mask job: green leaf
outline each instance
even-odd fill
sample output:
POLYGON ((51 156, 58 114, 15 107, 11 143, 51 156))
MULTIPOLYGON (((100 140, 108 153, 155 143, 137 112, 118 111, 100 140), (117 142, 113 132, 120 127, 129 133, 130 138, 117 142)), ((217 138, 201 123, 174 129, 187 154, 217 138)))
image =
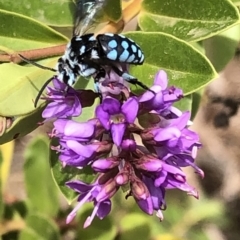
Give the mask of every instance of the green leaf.
MULTIPOLYGON (((33 102, 42 86, 49 78, 53 76, 53 73, 33 66, 21 66, 16 64, 10 63, 0 64, 0 116, 15 116, 24 115, 29 113, 35 111, 33 102)), ((43 61, 43 65, 50 67, 53 67, 56 63, 58 58, 54 58, 43 61)))
POLYGON ((25 15, 32 18, 37 20, 45 24, 55 26, 72 26, 74 13, 76 7, 73 1, 65 0, 43 0, 39 1, 25 0, 21 4, 17 1, 5 0, 0 0, 0 8, 5 10, 14 12, 25 15))
POLYGON ((20 232, 19 236, 19 240, 34 240, 38 239, 41 240, 38 238, 40 237, 41 239, 42 240, 43 240, 36 232, 30 228, 25 228, 20 232))
MULTIPOLYGON (((68 202, 70 204, 75 199, 76 195, 76 193, 65 185, 66 182, 72 180, 79 180, 84 181, 90 183, 93 179, 94 177, 92 171, 90 167, 86 167, 83 169, 79 169, 75 167, 73 167, 67 166, 63 167, 55 151, 51 150, 50 153, 50 164, 53 177, 56 184, 61 192, 68 202)), ((52 146, 56 146, 58 145, 57 141, 52 141, 51 144, 52 146)))
POLYGON ((129 240, 134 239, 143 240, 150 239, 150 227, 149 222, 148 220, 149 216, 141 214, 136 213, 130 214, 129 214, 120 220, 120 227, 121 231, 120 240, 129 240))
MULTIPOLYGON (((24 0, 24 4, 19 4, 19 2, 14 2, 10 0, 0 0, 0 8, 4 10, 10 11, 25 15, 29 17, 37 20, 47 25, 50 25, 56 27, 68 27, 73 25, 76 8, 74 1, 64 0, 50 0, 52 1, 46 0, 36 1, 28 0, 24 0), (61 17, 58 16, 61 14, 61 17)), ((119 0, 111 1, 113 0, 106 0, 106 2, 103 10, 107 18, 108 19, 115 22, 119 21, 121 17, 121 1, 119 0)))
POLYGON ((108 216, 101 220, 97 217, 95 217, 92 223, 88 228, 84 229, 83 230, 83 225, 85 221, 91 214, 93 210, 92 208, 86 210, 81 214, 79 215, 78 220, 78 224, 77 239, 97 240, 113 240, 116 238, 117 234, 117 229, 110 217, 108 216))
POLYGON ((180 110, 184 112, 185 111, 190 111, 191 113, 192 107, 192 94, 187 96, 186 96, 178 101, 174 103, 174 106, 180 110))
POLYGON ((106 16, 108 19, 109 20, 114 22, 118 22, 121 18, 122 14, 121 5, 121 0, 114 0, 116 1, 109 0, 105 0, 104 13, 105 11, 106 16))
POLYGON ((25 154, 25 160, 24 169, 26 189, 30 208, 33 211, 38 211, 47 215, 51 216, 55 216, 59 210, 59 206, 58 191, 53 181, 50 170, 49 165, 48 159, 49 153, 49 144, 45 137, 37 137, 27 148, 25 154))
POLYGON ((178 1, 172 0, 167 1, 163 0, 154 1, 150 0, 144 0, 142 4, 142 9, 139 18, 139 23, 140 27, 143 31, 154 32, 165 32, 187 41, 197 41, 217 34, 235 24, 239 22, 239 14, 237 9, 229 0, 203 0, 199 1, 185 0, 178 1))
POLYGON ((38 108, 33 112, 29 114, 14 118, 13 124, 12 124, 10 128, 6 130, 6 131, 0 138, 0 144, 3 144, 10 141, 14 140, 14 139, 22 137, 26 135, 34 130, 39 127, 39 123, 43 121, 42 115, 43 107, 41 106, 42 107, 38 108))
POLYGON ((235 4, 233 5, 240 6, 240 0, 230 0, 235 4))
POLYGON ((131 73, 141 81, 150 86, 153 82, 155 74, 161 69, 165 70, 167 72, 169 80, 169 85, 173 85, 183 89, 185 95, 189 94, 206 85, 211 80, 215 78, 217 74, 208 59, 204 55, 187 43, 170 35, 162 33, 144 33, 132 32, 125 35, 135 40, 140 46, 142 48, 146 58, 145 63, 141 66, 136 66, 131 69, 131 73))
POLYGON ((30 240, 34 239, 41 240, 60 240, 60 235, 59 230, 56 224, 50 219, 42 215, 38 214, 30 214, 26 219, 26 223, 27 227, 20 235, 20 240, 30 240), (37 239, 32 237, 37 236, 37 239))
POLYGON ((42 23, 30 18, 16 13, 10 12, 4 10, 0 10, 0 22, 2 23, 0 26, 0 45, 10 49, 17 50, 24 50, 36 48, 48 47, 60 44, 67 43, 68 39, 59 33, 48 27, 42 23))

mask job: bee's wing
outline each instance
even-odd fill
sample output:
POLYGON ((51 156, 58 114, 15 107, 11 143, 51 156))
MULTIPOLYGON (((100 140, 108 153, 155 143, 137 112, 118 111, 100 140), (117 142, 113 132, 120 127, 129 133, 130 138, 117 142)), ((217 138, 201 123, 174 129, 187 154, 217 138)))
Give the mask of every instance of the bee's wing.
POLYGON ((80 36, 87 32, 88 30, 100 22, 100 20, 104 17, 104 13, 103 8, 106 1, 104 0, 77 0, 76 2, 77 6, 75 18, 74 30, 73 31, 73 36, 80 36))

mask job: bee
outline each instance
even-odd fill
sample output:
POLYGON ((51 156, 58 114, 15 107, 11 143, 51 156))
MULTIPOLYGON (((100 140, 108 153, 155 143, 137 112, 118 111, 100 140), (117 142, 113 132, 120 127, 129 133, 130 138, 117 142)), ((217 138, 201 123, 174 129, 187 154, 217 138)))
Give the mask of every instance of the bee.
MULTIPOLYGON (((126 37, 123 35, 110 33, 100 34, 96 36, 92 33, 82 34, 95 23, 97 18, 99 18, 99 13, 105 4, 105 0, 92 0, 90 1, 78 1, 77 15, 72 39, 67 45, 64 55, 58 59, 56 69, 45 68, 35 63, 34 65, 53 71, 57 72, 56 78, 69 86, 73 86, 76 82, 79 76, 87 78, 92 77, 95 83, 95 89, 101 94, 97 84, 101 78, 105 78, 107 69, 115 72, 120 77, 129 82, 140 86, 148 91, 148 87, 127 72, 121 69, 128 69, 128 65, 142 65, 144 61, 144 55, 139 45, 131 39, 126 37), (123 68, 119 69, 119 64, 123 68)), ((43 91, 53 78, 51 78, 42 87, 35 101, 35 108, 43 91)), ((29 60, 21 56, 25 61, 29 62, 29 60)))

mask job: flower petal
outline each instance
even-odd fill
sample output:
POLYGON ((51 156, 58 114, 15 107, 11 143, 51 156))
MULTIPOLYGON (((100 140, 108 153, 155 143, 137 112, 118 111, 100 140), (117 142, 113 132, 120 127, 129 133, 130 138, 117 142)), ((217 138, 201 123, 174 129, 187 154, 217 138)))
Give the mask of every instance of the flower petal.
POLYGON ((76 141, 72 140, 68 140, 66 143, 69 148, 81 156, 88 158, 90 157, 94 154, 98 147, 98 145, 84 145, 76 141))
POLYGON ((107 97, 107 99, 106 97, 101 105, 104 111, 108 113, 110 115, 112 115, 120 113, 120 109, 121 105, 119 101, 117 99, 109 97, 107 97))
POLYGON ((50 102, 52 103, 49 103, 42 113, 42 117, 45 118, 52 118, 61 116, 63 117, 65 117, 68 116, 64 113, 68 111, 66 109, 69 107, 64 103, 54 102, 50 102))
POLYGON ((99 105, 96 109, 95 113, 97 117, 105 129, 108 130, 110 129, 110 115, 105 111, 103 109, 102 105, 99 105))
POLYGON ((145 199, 138 199, 140 200, 135 199, 138 205, 142 211, 150 215, 154 214, 153 213, 153 205, 151 197, 150 196, 145 199))
POLYGON ((137 98, 133 97, 131 98, 130 98, 123 104, 121 109, 124 114, 126 119, 128 123, 133 123, 135 121, 138 111, 139 107, 138 103, 137 98))
POLYGON ((163 90, 167 88, 168 83, 168 79, 167 74, 165 71, 161 70, 155 75, 154 84, 154 85, 158 85, 161 86, 161 87, 163 90))
POLYGON ((78 137, 85 138, 89 138, 93 135, 95 128, 94 130, 94 125, 90 124, 92 123, 86 122, 80 123, 72 120, 68 120, 68 121, 65 126, 64 130, 64 134, 67 136, 78 137))
POLYGON ((73 189, 75 191, 81 193, 87 192, 94 186, 90 184, 87 184, 79 180, 72 180, 74 181, 69 181, 65 183, 68 187, 73 189))
POLYGON ((111 202, 110 200, 106 200, 102 202, 101 202, 97 212, 97 216, 101 219, 102 219, 108 215, 110 213, 111 209, 111 202))
POLYGON ((117 124, 112 124, 111 127, 111 131, 113 142, 118 146, 120 146, 122 142, 123 136, 125 132, 126 128, 126 124, 124 123, 119 123, 117 124))
POLYGON ((164 128, 160 129, 160 128, 157 130, 155 132, 154 140, 157 141, 161 142, 162 141, 170 140, 174 138, 179 138, 181 135, 181 133, 179 129, 175 127, 166 127, 168 128, 164 128))

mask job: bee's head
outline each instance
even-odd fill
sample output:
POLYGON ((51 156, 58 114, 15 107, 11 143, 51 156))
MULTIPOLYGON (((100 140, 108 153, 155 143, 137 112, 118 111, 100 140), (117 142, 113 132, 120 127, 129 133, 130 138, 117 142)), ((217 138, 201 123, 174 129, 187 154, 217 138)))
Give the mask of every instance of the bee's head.
POLYGON ((67 61, 64 56, 60 58, 59 59, 57 65, 58 75, 58 79, 68 85, 71 86, 76 82, 76 77, 69 65, 68 63, 68 59, 67 61))

